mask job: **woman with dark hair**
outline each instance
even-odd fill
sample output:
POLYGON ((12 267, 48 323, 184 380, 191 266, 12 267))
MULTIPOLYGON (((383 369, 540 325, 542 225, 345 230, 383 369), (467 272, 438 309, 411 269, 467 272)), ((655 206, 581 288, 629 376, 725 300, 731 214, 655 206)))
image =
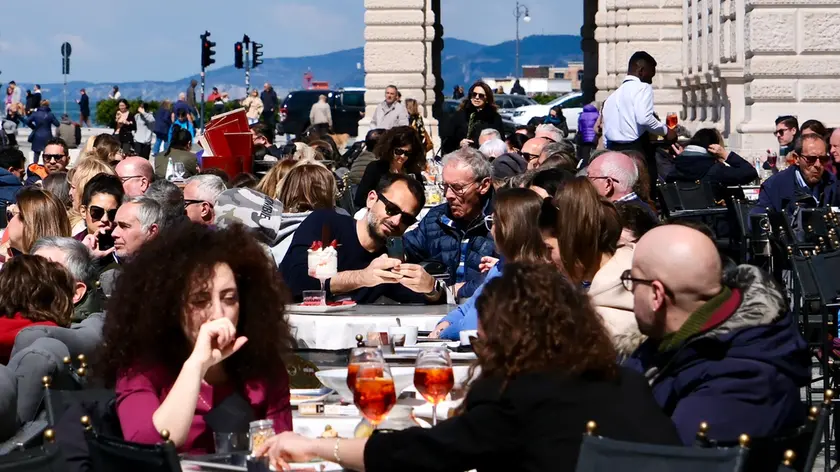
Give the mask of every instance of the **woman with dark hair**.
POLYGON ((79 210, 86 224, 86 229, 74 235, 74 239, 85 242, 90 249, 98 247, 94 241, 101 237, 108 237, 116 226, 116 213, 123 200, 124 192, 121 180, 116 176, 102 173, 95 176, 87 182, 82 193, 82 200, 79 210))
POLYGON ((354 200, 355 208, 365 208, 367 198, 370 191, 375 190, 381 178, 388 173, 403 174, 413 176, 422 184, 423 180, 421 172, 425 166, 425 155, 422 143, 415 129, 409 126, 399 126, 386 131, 378 140, 374 153, 377 159, 368 165, 357 189, 354 200))
POLYGON ((826 139, 828 134, 828 130, 823 123, 818 120, 811 119, 806 121, 801 124, 800 128, 799 135, 802 136, 809 134, 815 134, 826 139))
POLYGON ((172 138, 168 149, 159 157, 155 159, 155 173, 157 178, 166 178, 167 168, 170 161, 174 164, 179 162, 184 165, 185 172, 183 178, 188 178, 194 175, 200 171, 197 156, 191 152, 192 144, 192 135, 187 129, 173 125, 172 130, 172 138))
POLYGON ((155 237, 124 266, 107 309, 108 315, 103 328, 103 342, 96 370, 117 392, 116 408, 125 440, 151 444, 160 441, 159 431, 167 429, 180 452, 213 452, 215 439, 204 417, 230 395, 239 394, 249 404, 256 418, 273 420, 276 432, 291 430, 292 422, 288 376, 282 357, 290 352, 294 342, 283 310, 289 299, 286 288, 276 275, 276 269, 258 242, 241 226, 219 229, 182 222, 155 237))
POLYGON ((705 128, 697 131, 682 152, 674 161, 674 170, 666 177, 666 181, 707 182, 715 186, 724 186, 722 187, 745 185, 758 178, 756 168, 734 152, 728 152, 724 147, 724 139, 718 130, 713 128, 705 128))
POLYGON ((479 337, 473 344, 478 359, 471 371, 469 389, 461 413, 429 429, 417 427, 361 439, 319 439, 284 433, 271 438, 256 452, 256 456, 267 456, 277 470, 288 470, 288 462, 303 462, 318 457, 338 463, 346 469, 372 472, 398 470, 450 471, 477 470, 575 471, 585 425, 590 421, 596 422, 599 434, 621 441, 676 445, 681 444, 674 425, 658 406, 645 380, 641 375, 615 364, 616 353, 605 330, 585 295, 549 264, 514 264, 507 266, 502 276, 489 282, 477 302, 479 321, 479 337))
POLYGON ((495 258, 487 257, 482 258, 482 269, 490 268, 483 282, 468 300, 453 310, 440 321, 429 337, 458 340, 460 331, 477 329, 478 322, 476 308, 476 302, 486 284, 491 280, 500 276, 506 263, 516 262, 527 263, 547 262, 549 254, 536 222, 539 217, 543 204, 542 198, 533 191, 523 188, 513 188, 498 191, 494 201, 494 212, 491 218, 485 219, 485 224, 490 228, 497 253, 502 257, 497 263, 495 258))
POLYGON ((133 132, 136 128, 135 118, 131 115, 129 103, 126 99, 120 99, 118 103, 118 109, 115 116, 115 129, 114 133, 117 137, 120 143, 123 154, 130 154, 134 140, 133 132))
POLYGON ((69 327, 73 308, 74 280, 70 274, 63 266, 39 256, 21 255, 8 261, 0 271, 0 364, 7 365, 16 337, 21 330, 29 326, 38 325, 69 327))
POLYGON ((480 134, 484 129, 492 128, 498 131, 503 140, 505 136, 502 119, 497 110, 492 90, 486 83, 479 81, 470 86, 468 95, 462 102, 458 110, 450 119, 446 128, 441 133, 443 140, 442 148, 444 153, 450 153, 461 147, 469 146, 477 148, 480 134))
POLYGON ((72 208, 72 199, 70 195, 70 183, 68 177, 68 172, 54 172, 50 174, 42 180, 42 185, 43 189, 51 193, 62 202, 62 203, 69 212, 72 208))
POLYGON ((17 253, 28 254, 35 241, 41 238, 50 236, 69 237, 71 229, 67 212, 61 202, 49 192, 36 186, 24 188, 17 196, 17 207, 7 209, 7 217, 10 216, 6 230, 8 234, 10 250, 5 256, 13 255, 17 253))
POLYGON ((49 100, 43 100, 37 110, 26 119, 27 126, 32 129, 29 139, 31 145, 31 149, 34 154, 34 163, 38 164, 40 155, 45 149, 48 141, 53 138, 52 127, 59 127, 60 123, 51 110, 49 100))
MULTIPOLYGON (((633 244, 618 246, 623 227, 614 204, 602 197, 586 177, 577 177, 564 183, 556 193, 551 206, 554 210, 554 216, 548 211, 541 215, 540 226, 546 235, 552 235, 557 239, 548 243, 552 248, 552 260, 557 261, 568 278, 586 290, 595 308, 611 335, 617 339, 625 339, 627 334, 634 334, 638 332, 633 309, 634 303, 632 295, 624 289, 619 275, 631 267, 634 248, 633 244)), ((620 346, 623 354, 636 346, 620 346)))

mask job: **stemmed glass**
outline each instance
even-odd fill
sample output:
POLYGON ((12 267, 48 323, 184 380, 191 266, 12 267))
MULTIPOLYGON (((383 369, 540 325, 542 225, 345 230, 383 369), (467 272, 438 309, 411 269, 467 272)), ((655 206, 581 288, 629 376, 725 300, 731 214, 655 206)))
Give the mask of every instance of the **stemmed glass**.
POLYGON ((355 392, 356 380, 361 365, 367 363, 384 363, 384 357, 381 350, 377 347, 360 347, 356 348, 353 348, 350 354, 347 375, 347 385, 351 392, 355 392))
POLYGON ((432 426, 437 424, 437 405, 444 400, 454 386, 454 376, 450 357, 447 348, 442 347, 421 350, 418 354, 415 367, 414 384, 418 392, 422 395, 424 399, 432 404, 432 426))
POLYGON ((372 424, 374 429, 382 422, 396 403, 396 394, 394 382, 388 364, 381 360, 359 363, 356 375, 354 393, 354 403, 359 409, 365 418, 372 424))
POLYGON ((178 180, 182 181, 185 174, 186 173, 184 164, 181 162, 175 162, 174 165, 174 171, 178 180))

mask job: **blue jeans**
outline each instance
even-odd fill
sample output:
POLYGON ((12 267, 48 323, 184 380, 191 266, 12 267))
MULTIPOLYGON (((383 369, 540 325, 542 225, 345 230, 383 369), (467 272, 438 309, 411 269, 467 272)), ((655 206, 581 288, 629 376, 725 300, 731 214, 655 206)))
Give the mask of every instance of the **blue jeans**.
POLYGON ((162 138, 158 135, 156 135, 156 137, 154 145, 152 152, 153 155, 156 155, 160 153, 161 149, 165 150, 167 138, 166 137, 162 138))

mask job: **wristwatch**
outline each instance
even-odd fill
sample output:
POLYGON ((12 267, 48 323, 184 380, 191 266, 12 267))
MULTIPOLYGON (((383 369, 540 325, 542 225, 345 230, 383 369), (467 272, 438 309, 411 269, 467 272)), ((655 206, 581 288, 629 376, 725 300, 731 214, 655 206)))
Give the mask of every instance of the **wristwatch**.
POLYGON ((443 281, 439 279, 435 279, 435 283, 433 289, 433 290, 428 293, 424 294, 426 295, 424 296, 431 297, 440 293, 444 290, 445 290, 446 285, 443 281))

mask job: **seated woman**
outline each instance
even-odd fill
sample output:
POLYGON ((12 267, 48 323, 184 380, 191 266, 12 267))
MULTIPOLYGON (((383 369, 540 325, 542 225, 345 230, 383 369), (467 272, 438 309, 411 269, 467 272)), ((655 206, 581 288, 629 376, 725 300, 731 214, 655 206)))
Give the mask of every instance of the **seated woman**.
POLYGON ((22 190, 17 196, 17 205, 7 210, 11 217, 6 229, 9 239, 8 243, 9 247, 0 255, 0 262, 11 256, 22 254, 28 254, 35 241, 42 237, 55 236, 66 237, 70 235, 70 223, 63 205, 58 199, 49 192, 36 187, 29 187, 22 190))
POLYGON ((336 205, 336 181, 332 172, 322 164, 303 164, 293 167, 279 184, 277 199, 283 204, 283 229, 281 233, 279 243, 272 247, 272 251, 276 264, 279 266, 290 246, 296 229, 313 211, 325 209, 333 209, 336 205))
POLYGON ((141 443, 156 443, 160 441, 159 431, 166 429, 180 452, 206 453, 214 450, 214 438, 206 419, 206 415, 230 395, 237 394, 244 398, 256 418, 273 420, 277 432, 291 430, 292 424, 288 375, 282 359, 290 350, 294 342, 284 315, 287 292, 265 252, 243 227, 237 225, 227 229, 216 229, 185 222, 169 228, 147 243, 123 269, 107 307, 100 364, 95 369, 117 392, 117 412, 125 439, 141 443))
MULTIPOLYGON (((533 191, 523 188, 501 189, 495 197, 492 225, 492 232, 497 254, 501 255, 503 260, 493 266, 486 275, 484 284, 502 274, 502 267, 505 262, 548 262, 548 252, 536 223, 544 201, 533 191)), ((460 331, 477 329, 478 320, 475 305, 484 285, 481 285, 464 304, 458 306, 439 322, 429 337, 458 340, 460 331)))
POLYGON ((82 192, 82 197, 79 210, 85 221, 86 229, 74 235, 74 239, 81 241, 97 237, 101 234, 110 234, 116 226, 115 218, 117 210, 121 204, 124 194, 123 186, 120 179, 116 176, 102 173, 96 175, 86 183, 82 192))
POLYGON ((641 342, 633 310, 634 300, 623 287, 620 277, 623 272, 631 267, 634 244, 618 245, 622 230, 622 225, 615 206, 599 194, 595 188, 586 177, 577 177, 561 185, 552 201, 556 212, 555 218, 541 218, 541 229, 556 236, 556 251, 563 271, 571 280, 586 290, 597 312, 615 341, 626 340, 636 344, 619 346, 620 353, 628 353, 635 349, 637 343, 641 342))
POLYGON ((574 471, 586 423, 593 420, 598 424, 599 434, 614 439, 633 442, 680 445, 675 426, 660 409, 642 376, 615 365, 616 353, 604 328, 585 295, 552 265, 512 263, 506 266, 503 274, 486 285, 476 304, 479 317, 479 338, 474 345, 478 357, 461 414, 428 429, 417 427, 385 434, 376 434, 366 439, 316 439, 285 433, 272 437, 256 452, 258 456, 268 456, 277 470, 291 462, 305 461, 318 457, 337 462, 348 469, 365 471, 446 471, 483 470, 574 471))
POLYGON ((20 255, 5 263, 0 271, 0 364, 7 365, 18 333, 26 327, 38 325, 69 327, 73 308, 74 281, 69 273, 63 266, 39 256, 27 255, 20 255))
POLYGON ((421 172, 426 166, 424 147, 414 128, 407 126, 399 126, 386 131, 378 141, 374 153, 377 159, 367 166, 357 189, 353 203, 356 208, 364 208, 369 192, 376 189, 383 175, 394 173, 412 176, 420 182, 424 182, 421 172))
POLYGON ((674 169, 667 177, 667 181, 686 181, 690 182, 701 181, 722 186, 733 186, 746 185, 758 178, 757 171, 753 165, 734 152, 728 152, 724 147, 724 140, 719 130, 712 128, 704 128, 696 132, 680 155, 677 156, 674 162, 674 169))

